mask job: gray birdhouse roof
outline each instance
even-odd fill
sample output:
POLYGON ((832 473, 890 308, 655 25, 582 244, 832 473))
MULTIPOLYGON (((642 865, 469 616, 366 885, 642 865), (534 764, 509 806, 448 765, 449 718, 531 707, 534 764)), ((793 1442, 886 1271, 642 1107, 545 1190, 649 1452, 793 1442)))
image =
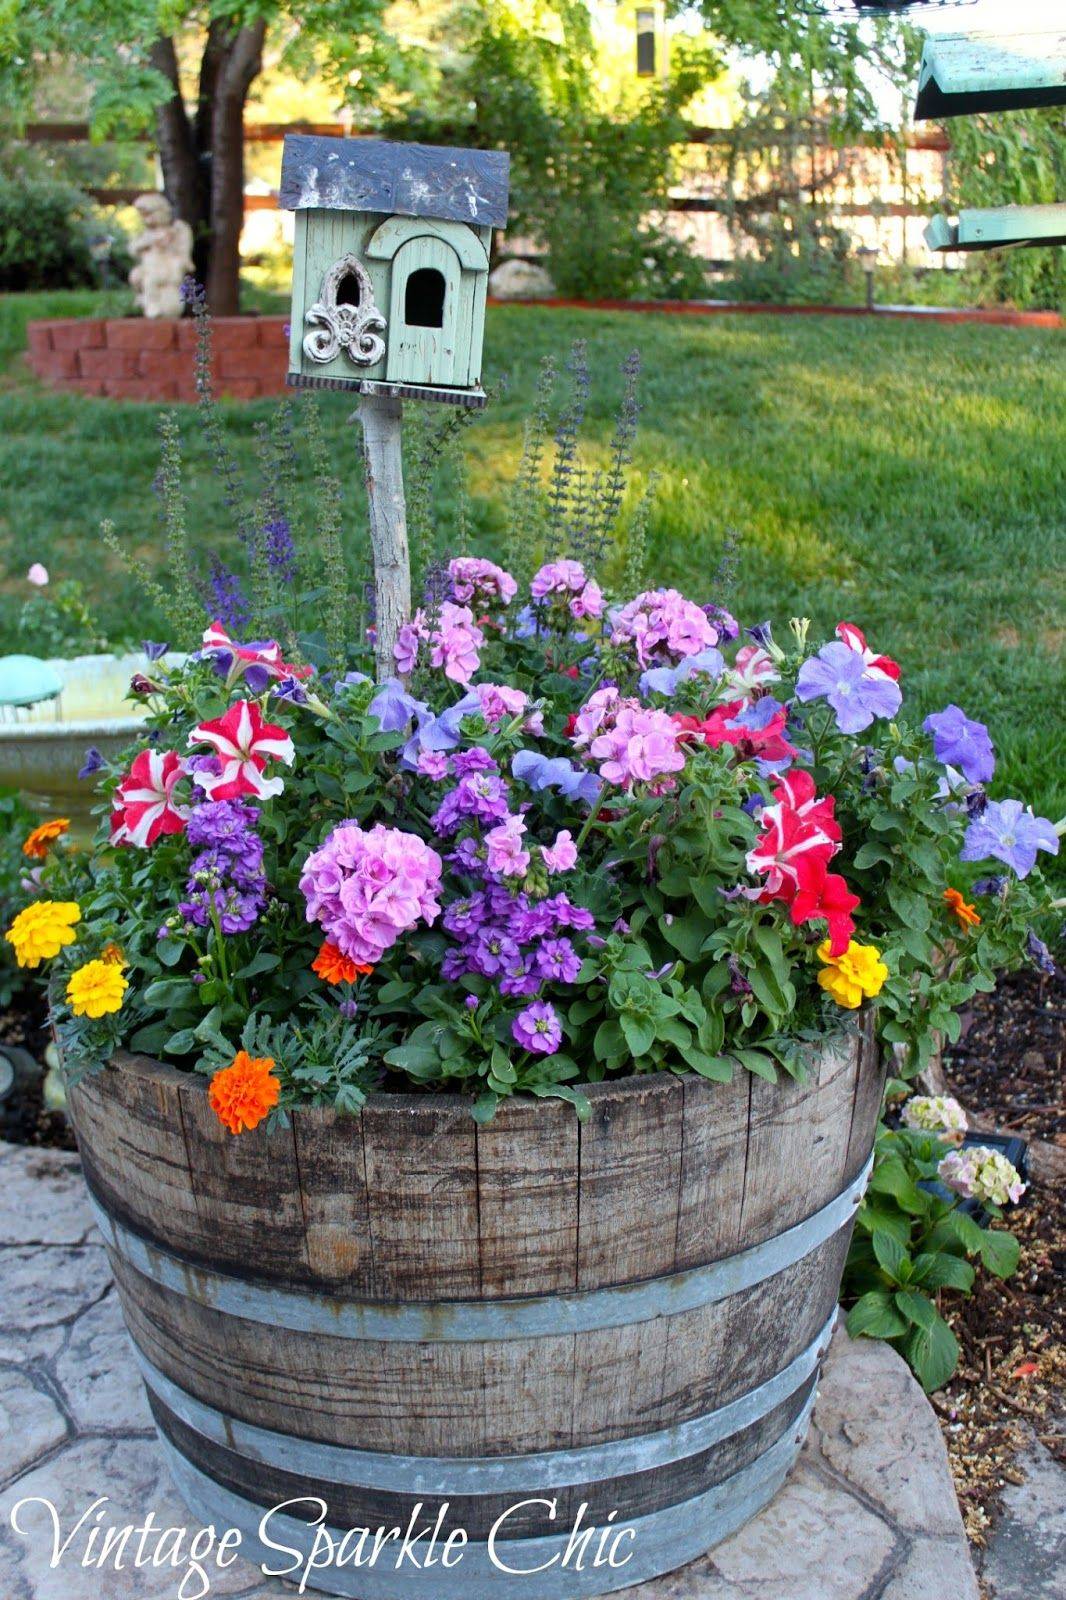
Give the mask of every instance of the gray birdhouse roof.
POLYGON ((285 136, 279 202, 283 209, 294 210, 314 208, 377 212, 502 227, 507 221, 509 154, 499 151, 434 146, 360 138, 350 139, 291 134, 285 136))

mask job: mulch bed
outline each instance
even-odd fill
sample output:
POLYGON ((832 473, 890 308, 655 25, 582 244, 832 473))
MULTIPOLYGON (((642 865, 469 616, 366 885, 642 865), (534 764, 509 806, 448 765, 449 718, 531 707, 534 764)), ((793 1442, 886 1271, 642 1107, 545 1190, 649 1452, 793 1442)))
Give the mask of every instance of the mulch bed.
MULTIPOLYGON (((962 1347, 957 1377, 932 1398, 941 1420, 968 1535, 975 1545, 984 1546, 1005 1484, 1022 1482, 1015 1458, 1034 1435, 1061 1461, 1066 1462, 1066 1352, 1062 1340, 1066 1302, 1066 1187, 1045 1180, 1034 1182, 1008 1221, 1023 1247, 1018 1274, 1005 1282, 982 1273, 970 1299, 953 1298, 942 1308, 962 1347)), ((1026 970, 1003 979, 994 995, 977 998, 959 1043, 943 1056, 948 1088, 982 1125, 1066 1148, 1062 1077, 1066 982, 1026 970)))

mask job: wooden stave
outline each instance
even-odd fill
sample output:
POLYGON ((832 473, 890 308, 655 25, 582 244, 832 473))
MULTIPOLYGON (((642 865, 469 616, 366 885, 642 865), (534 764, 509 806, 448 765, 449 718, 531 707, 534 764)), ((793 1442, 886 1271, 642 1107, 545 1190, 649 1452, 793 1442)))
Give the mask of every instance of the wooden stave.
MULTIPOLYGON (((476 1438, 472 1435, 457 1435, 456 1423, 464 1419, 466 1412, 462 1409, 459 1416, 437 1418, 430 1429, 420 1428, 419 1439, 425 1449, 435 1447, 449 1453, 476 1454, 480 1446, 507 1452, 564 1448, 567 1441, 565 1421, 565 1400, 556 1425, 543 1429, 531 1429, 528 1419, 548 1415, 550 1422, 550 1409, 542 1410, 538 1396, 530 1391, 530 1374, 539 1374, 545 1350, 545 1341, 530 1341, 531 1348, 520 1352, 517 1370, 525 1373, 525 1382, 515 1385, 515 1365, 500 1361, 499 1352, 450 1352, 439 1359, 434 1356, 434 1377, 438 1387, 482 1383, 482 1393, 488 1393, 488 1381, 478 1357, 483 1354, 491 1368, 495 1357, 494 1390, 496 1394, 515 1392, 517 1396, 514 1415, 508 1424, 500 1418, 494 1436, 476 1438), (527 1419, 524 1431, 519 1423, 523 1411, 527 1419)), ((606 1333, 598 1340, 585 1340, 584 1363, 601 1378, 599 1389, 593 1384, 582 1405, 577 1404, 575 1392, 570 1397, 570 1441, 581 1431, 582 1441, 600 1437, 609 1438, 637 1431, 647 1424, 647 1397, 655 1388, 654 1375, 646 1372, 649 1328, 636 1333, 621 1329, 623 1336, 620 1340, 616 1329, 606 1333), (645 1378, 648 1392, 642 1394, 639 1384, 624 1391, 624 1403, 618 1407, 618 1387, 616 1379, 619 1361, 623 1371, 630 1367, 645 1378), (629 1416, 614 1414, 598 1430, 583 1425, 581 1419, 591 1420, 597 1415, 605 1398, 613 1399, 617 1411, 629 1412, 629 1416), (614 1355, 615 1365, 605 1358, 614 1355)), ((804 1320, 796 1317, 796 1283, 789 1281, 775 1285, 774 1293, 765 1292, 762 1285, 727 1303, 724 1311, 720 1308, 711 1315, 712 1327, 702 1329, 703 1343, 697 1338, 695 1346, 700 1352, 700 1362, 705 1363, 719 1376, 728 1368, 730 1356, 735 1360, 743 1353, 743 1342, 739 1335, 746 1329, 750 1333, 753 1320, 755 1328, 780 1327, 782 1319, 780 1313, 773 1310, 774 1303, 786 1302, 789 1307, 788 1326, 799 1338, 799 1332, 809 1332, 817 1310, 824 1311, 827 1300, 834 1303, 850 1231, 850 1223, 830 1239, 822 1251, 817 1271, 810 1274, 804 1320), (760 1319, 759 1301, 766 1302, 760 1319)), ((881 1073, 871 1059, 868 1043, 867 1048, 857 1055, 852 1069, 846 1150, 842 1171, 849 1173, 859 1158, 864 1158, 872 1141, 873 1126, 880 1101, 881 1073)), ((663 1332, 661 1396, 665 1402, 668 1383, 672 1385, 670 1392, 670 1413, 674 1420, 698 1414, 711 1397, 706 1386, 694 1385, 691 1372, 678 1369, 678 1354, 693 1347, 693 1327, 679 1319, 671 1319, 663 1332), (673 1369, 670 1368, 669 1355, 673 1351, 673 1369)), ((654 1504, 670 1505, 670 1481, 698 1494, 701 1484, 694 1462, 675 1470, 672 1480, 670 1472, 660 1472, 658 1478, 644 1474, 632 1476, 625 1490, 632 1498, 624 1503, 645 1509, 654 1504)), ((676 1095, 677 1086, 681 1088, 684 1107, 684 1091, 692 1081, 667 1079, 665 1086, 653 1080, 632 1080, 644 1091, 627 1104, 624 1100, 621 1120, 632 1128, 634 1111, 640 1118, 645 1115, 649 1096, 660 1111, 667 1092, 676 1095)), ((114 1262, 128 1323, 138 1343, 144 1338, 143 1302, 145 1286, 134 1281, 139 1275, 114 1262)), ((227 1357, 227 1349, 233 1333, 232 1318, 218 1346, 214 1386, 205 1390, 218 1399, 232 1403, 246 1398, 239 1388, 235 1392, 232 1372, 227 1357)), ((268 1477, 266 1487, 256 1481, 256 1474, 232 1477, 233 1461, 228 1468, 231 1474, 226 1485, 253 1503, 263 1503, 262 1495, 278 1485, 279 1480, 268 1477)), ((155 1081, 150 1082, 147 1093, 161 1104, 172 1103, 177 1091, 184 1120, 185 1108, 184 1092, 203 1095, 203 1086, 194 1080, 185 1079, 176 1086, 167 1082, 162 1092, 155 1081)), ((711 1260, 718 1259, 722 1253, 719 1248, 693 1250, 692 1242, 683 1242, 680 1214, 676 1220, 674 1263, 686 1267, 693 1264, 693 1255, 711 1260)), ((385 1432, 375 1436, 364 1431, 355 1437, 355 1446, 372 1447, 375 1443, 383 1448, 401 1448, 406 1441, 395 1432, 395 1417, 391 1419, 393 1426, 389 1431, 390 1419, 387 1415, 378 1420, 385 1432)), ((731 1436, 715 1451, 706 1452, 700 1466, 704 1469, 705 1481, 717 1482, 715 1462, 728 1464, 730 1451, 736 1452, 741 1444, 737 1436, 731 1436)), ((501 1275, 498 1260, 488 1273, 486 1299, 497 1298, 517 1282, 526 1284, 529 1279, 513 1273, 501 1275)), ((576 1388, 580 1376, 576 1338, 570 1336, 562 1341, 553 1341, 555 1356, 562 1355, 564 1369, 568 1359, 576 1388)), ((768 1437, 767 1429, 774 1426, 763 1421, 758 1441, 767 1450, 783 1441, 789 1427, 793 1425, 794 1412, 786 1416, 787 1402, 778 1408, 782 1421, 780 1433, 773 1438, 768 1437)), ((583 1272, 576 1261, 573 1268, 574 1286, 590 1281, 593 1286, 612 1281, 611 1276, 594 1262, 583 1272)), ((410 1388, 409 1377, 401 1371, 393 1372, 386 1387, 388 1393, 402 1396, 405 1407, 410 1388)), ((348 1259, 356 1262, 356 1270, 347 1272, 344 1282, 344 1292, 351 1293, 357 1284, 368 1282, 365 1275, 361 1276, 358 1265, 361 1252, 356 1248, 348 1259)), ((602 1100, 614 1101, 619 1085, 593 1086, 594 1117, 598 1109, 603 1114, 602 1100), (600 1108, 594 1106, 597 1098, 601 1099, 600 1108)), ((470 1283, 471 1277, 460 1262, 457 1270, 449 1271, 446 1277, 447 1287, 462 1293, 461 1285, 470 1283)), ((562 1491, 560 1519, 573 1508, 589 1486, 562 1491)), ((210 1450, 206 1454, 201 1450, 186 1448, 185 1456, 211 1477, 210 1450)), ((690 1128, 703 1092, 720 1090, 722 1086, 700 1084, 695 1095, 688 1095, 690 1117, 686 1127, 690 1128)), ((90 1183, 97 1184, 99 1170, 94 1164, 90 1138, 83 1138, 90 1183)), ((794 1099, 791 1107, 797 1125, 802 1129, 807 1127, 801 1101, 794 1099)), ((290 1416, 279 1416, 260 1410, 258 1414, 260 1421, 288 1422, 291 1428, 296 1419, 290 1416)), ((170 1374, 177 1384, 183 1378, 188 1382, 189 1374, 172 1357, 170 1374)), ((401 1514, 407 1504, 404 1496, 393 1497, 395 1512, 392 1520, 406 1521, 401 1514)), ((726 1403, 723 1397, 735 1392, 720 1383, 713 1397, 718 1405, 726 1403)), ((352 1444, 351 1419, 346 1419, 339 1436, 345 1443, 352 1444)), ((844 1097, 837 1096, 838 1135, 843 1132, 844 1097)), ((747 1089, 749 1105, 762 1094, 749 1080, 743 1085, 747 1089)), ((527 1537, 543 1534, 547 1529, 531 1522, 524 1530, 527 1537)), ((645 1239, 641 1245, 641 1259, 650 1266, 648 1243, 645 1239)), ((165 1408, 156 1403, 162 1431, 166 1433, 165 1408)), ((654 1153, 645 1159, 647 1165, 654 1163, 655 1138, 645 1142, 654 1153)), ((136 1142, 140 1125, 127 1127, 127 1135, 136 1142)), ((373 1504, 384 1510, 390 1503, 387 1496, 383 1499, 379 1496, 373 1504)), ((607 1486, 601 1492, 608 1497, 617 1480, 603 1480, 607 1486)), ((768 1349, 765 1338, 755 1338, 756 1350, 768 1349)), ((424 1099, 411 1096, 402 1099, 418 1101, 419 1111, 424 1115, 424 1099)), ((311 1276, 311 1281, 321 1290, 323 1282, 321 1276, 311 1276)), ((157 1318, 156 1333, 160 1332, 167 1320, 157 1318)), ((349 1525, 346 1517, 330 1518, 345 1526, 349 1525)), ((616 1106, 610 1105, 605 1119, 608 1123, 616 1106)), ((298 1260, 300 1256, 294 1239, 289 1240, 298 1260)), ((133 1219, 129 1209, 123 1206, 127 1223, 133 1219)), ((76 1098, 81 1099, 83 1110, 86 1096, 76 1090, 76 1098)), ((170 1432, 172 1448, 175 1433, 181 1430, 172 1426, 170 1432)), ((307 1480, 307 1492, 313 1492, 315 1482, 307 1480)), ((307 1167, 301 1165, 297 1169, 302 1179, 307 1167)), ((560 1263, 554 1262, 550 1271, 558 1273, 560 1263)), ((738 1374, 734 1371, 729 1379, 735 1386, 738 1374)), ((330 1277, 326 1281, 336 1289, 336 1278, 330 1277)), ((743 1430, 750 1438, 755 1436, 755 1429, 743 1430)), ((105 1184, 101 1184, 105 1201, 109 1199, 105 1184)), ((191 1386, 190 1392, 205 1388, 202 1384, 191 1386)), ((741 1456, 734 1454, 733 1461, 743 1465, 741 1456)), ((565 1110, 572 1117, 569 1108, 553 1107, 554 1111, 565 1110)), ((458 1102, 465 1117, 467 1113, 465 1104, 458 1102)), ((324 1352, 319 1351, 324 1365, 328 1365, 324 1352)), ((487 1280, 481 1275, 478 1283, 483 1286, 487 1280)), ((683 1157, 678 1157, 679 1172, 683 1164, 683 1157)), ((609 1181, 605 1187, 609 1195, 612 1186, 609 1181)), ((202 1125, 198 1116, 192 1126, 202 1125)), ((559 1236, 565 1236, 567 1229, 561 1228, 559 1236)), ((628 1085, 624 1094, 634 1094, 628 1085)), ((538 1114, 543 1108, 539 1105, 533 1108, 538 1114)), ((844 1141, 838 1138, 838 1147, 844 1147, 844 1141)), ((529 1273, 528 1260, 522 1270, 529 1273)), ((314 1146, 311 1138, 304 1148, 314 1146)), ((749 1131, 748 1152, 751 1147, 751 1135, 749 1131)), ((169 1069, 163 1068, 162 1073, 169 1076, 169 1069)), ((308 1236, 305 1232, 303 1239, 304 1247, 308 1236)), ((184 1439, 187 1447, 189 1438, 187 1433, 184 1439)), ((309 1253, 303 1259, 312 1260, 309 1253)), ((758 1141, 758 1122, 755 1126, 758 1141)), ((160 1206, 157 1216, 164 1211, 160 1206)), ((618 1493, 623 1491, 619 1482, 618 1493)), ((805 1385, 803 1395, 809 1391, 805 1385)), ((159 1238, 158 1224, 155 1231, 159 1238)))
POLYGON ((868 1023, 847 1041, 847 1055, 828 1049, 814 1061, 819 1078, 804 1087, 784 1078, 774 1086, 740 1072, 730 1086, 661 1074, 588 1086, 594 1113, 583 1129, 565 1103, 518 1101, 501 1106, 495 1122, 482 1130, 460 1096, 374 1095, 359 1118, 341 1119, 325 1110, 300 1110, 274 1138, 261 1129, 234 1140, 212 1117, 203 1080, 140 1057, 127 1057, 71 1089, 71 1110, 88 1179, 110 1215, 195 1263, 250 1277, 381 1301, 491 1298, 595 1288, 703 1265, 771 1236, 828 1200, 858 1173, 871 1147, 883 1078, 868 1023), (403 1158, 407 1195, 396 1198, 395 1171, 403 1158), (807 1148, 812 1182, 798 1158, 807 1148))

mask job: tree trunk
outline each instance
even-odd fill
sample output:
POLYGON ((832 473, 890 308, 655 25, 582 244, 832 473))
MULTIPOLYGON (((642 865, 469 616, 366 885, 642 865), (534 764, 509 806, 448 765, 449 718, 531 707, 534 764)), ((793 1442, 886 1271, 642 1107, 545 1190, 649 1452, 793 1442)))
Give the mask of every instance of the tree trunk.
POLYGON ((173 97, 156 110, 157 141, 163 176, 164 191, 176 214, 191 227, 194 241, 194 272, 198 282, 204 281, 208 251, 208 196, 197 138, 188 117, 181 93, 177 58, 173 40, 163 36, 153 44, 150 54, 151 64, 173 84, 173 97))
POLYGON ((245 103, 250 86, 261 69, 266 23, 261 19, 229 37, 214 68, 210 97, 211 102, 210 191, 209 219, 211 242, 206 288, 208 309, 216 316, 236 315, 239 309, 239 246, 243 220, 243 124, 245 103))

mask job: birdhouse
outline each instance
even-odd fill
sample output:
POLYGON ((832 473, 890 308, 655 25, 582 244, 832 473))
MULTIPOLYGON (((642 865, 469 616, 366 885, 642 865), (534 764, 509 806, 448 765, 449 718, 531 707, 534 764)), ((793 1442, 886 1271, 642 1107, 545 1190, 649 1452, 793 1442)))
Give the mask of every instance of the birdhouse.
POLYGON ((361 394, 437 401, 470 407, 483 405, 481 362, 492 229, 506 224, 509 160, 506 153, 372 140, 287 135, 284 148, 279 205, 296 213, 288 383, 299 386, 352 389, 361 394))
POLYGON ((1000 35, 988 33, 931 35, 924 42, 915 112, 916 120, 939 119, 980 112, 1066 104, 1066 27, 1050 32, 1000 35))

